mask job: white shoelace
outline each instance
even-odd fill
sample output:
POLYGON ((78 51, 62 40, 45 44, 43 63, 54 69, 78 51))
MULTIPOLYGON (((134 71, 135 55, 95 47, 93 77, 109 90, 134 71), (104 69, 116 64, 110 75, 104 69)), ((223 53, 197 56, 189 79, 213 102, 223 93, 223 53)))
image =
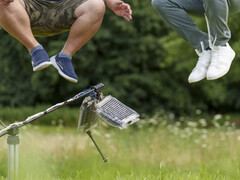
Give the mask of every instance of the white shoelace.
POLYGON ((209 55, 207 51, 205 50, 203 42, 202 41, 200 42, 201 46, 202 52, 198 52, 200 51, 196 50, 196 54, 197 53, 199 57, 197 62, 196 67, 207 67, 209 64, 208 57, 209 55))

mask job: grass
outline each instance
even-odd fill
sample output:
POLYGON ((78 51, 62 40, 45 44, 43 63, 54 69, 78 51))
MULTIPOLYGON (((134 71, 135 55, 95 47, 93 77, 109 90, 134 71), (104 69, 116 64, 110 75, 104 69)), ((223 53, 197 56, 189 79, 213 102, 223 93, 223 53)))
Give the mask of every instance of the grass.
MULTIPOLYGON (((20 157, 19 161, 20 169, 20 180, 99 180, 189 180, 235 180, 240 178, 240 130, 236 129, 238 125, 239 119, 237 115, 232 116, 228 115, 202 115, 201 111, 197 111, 195 117, 178 117, 178 120, 172 113, 161 112, 152 117, 147 117, 128 128, 124 130, 120 130, 110 127, 103 123, 100 127, 93 130, 93 135, 104 153, 108 158, 110 162, 104 163, 93 144, 86 134, 77 132, 76 128, 70 127, 77 124, 79 108, 62 108, 62 110, 54 112, 20 129, 20 145, 19 149, 20 157), (231 123, 233 120, 236 126, 231 123)), ((14 120, 21 121, 34 113, 45 110, 48 106, 40 106, 35 108, 24 107, 22 108, 0 108, 0 119, 10 123, 14 120)), ((7 149, 6 136, 0 139, 0 180, 7 180, 7 149)))
MULTIPOLYGON (((217 120, 213 120, 214 127, 206 129, 207 124, 202 119, 193 122, 169 124, 163 121, 155 126, 151 125, 155 122, 156 117, 138 123, 138 125, 124 130, 119 130, 114 128, 104 127, 96 128, 92 133, 104 153, 108 158, 110 162, 104 163, 87 135, 77 132, 76 128, 72 128, 59 126, 56 127, 38 126, 27 125, 26 128, 22 128, 20 134, 20 179, 29 180, 77 180, 81 179, 88 180, 176 180, 211 180, 213 179, 226 180, 230 179, 235 180, 240 178, 240 131, 232 127, 228 124, 221 126, 217 123, 217 120)), ((0 139, 0 180, 7 180, 7 150, 6 137, 0 139)))

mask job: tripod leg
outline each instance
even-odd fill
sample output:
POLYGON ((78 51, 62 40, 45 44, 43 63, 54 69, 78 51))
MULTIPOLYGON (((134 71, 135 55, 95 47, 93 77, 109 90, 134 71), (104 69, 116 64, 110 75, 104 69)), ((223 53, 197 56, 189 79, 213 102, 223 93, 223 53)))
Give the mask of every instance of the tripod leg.
POLYGON ((14 145, 9 145, 8 150, 8 180, 10 180, 14 179, 14 145))
POLYGON ((14 149, 15 163, 14 161, 15 167, 15 175, 14 175, 16 180, 18 179, 18 174, 19 176, 18 172, 19 174, 19 146, 20 145, 16 144, 14 149))
POLYGON ((103 159, 104 162, 107 162, 108 160, 103 154, 95 141, 91 133, 91 131, 88 131, 86 132, 91 139, 95 145, 97 149, 101 155, 103 159))
POLYGON ((19 155, 18 149, 19 141, 19 137, 14 135, 14 136, 9 135, 7 140, 8 144, 8 180, 17 180, 18 178, 18 153, 19 155))

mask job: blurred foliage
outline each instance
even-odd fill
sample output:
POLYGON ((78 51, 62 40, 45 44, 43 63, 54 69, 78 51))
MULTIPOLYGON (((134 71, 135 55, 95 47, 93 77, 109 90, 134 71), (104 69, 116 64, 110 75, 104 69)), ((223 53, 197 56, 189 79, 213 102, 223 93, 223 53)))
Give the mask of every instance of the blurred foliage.
MULTIPOLYGON (((72 84, 61 78, 53 67, 37 72, 32 73, 31 59, 25 47, 12 37, 2 30, 0 32, 1 39, 0 44, 0 104, 3 106, 31 106, 39 104, 53 104, 64 100, 78 92, 100 82, 105 83, 105 89, 103 93, 112 95, 136 110, 141 113, 145 113, 149 114, 162 109, 180 114, 185 113, 190 114, 197 109, 205 111, 237 112, 240 107, 240 77, 238 73, 240 68, 240 64, 238 63, 240 48, 240 36, 238 16, 234 16, 230 18, 229 23, 232 33, 231 45, 237 54, 229 73, 221 79, 213 81, 204 80, 198 83, 192 84, 188 84, 187 79, 197 60, 197 56, 189 44, 182 39, 173 31, 164 22, 151 5, 151 1, 134 0, 136 1, 127 1, 132 6, 133 12, 133 20, 128 22, 121 18, 114 15, 112 11, 107 10, 105 16, 102 26, 95 36, 73 56, 73 61, 76 73, 77 73, 80 81, 76 84, 72 84)), ((63 46, 69 33, 65 33, 57 36, 42 38, 38 38, 39 42, 44 46, 50 56, 55 55, 63 46)), ((204 19, 193 17, 200 28, 206 30, 204 19)))

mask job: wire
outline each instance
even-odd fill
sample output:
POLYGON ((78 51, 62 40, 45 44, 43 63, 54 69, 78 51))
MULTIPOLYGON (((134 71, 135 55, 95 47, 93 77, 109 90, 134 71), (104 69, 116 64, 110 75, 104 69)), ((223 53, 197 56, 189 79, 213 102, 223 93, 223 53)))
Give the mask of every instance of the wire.
POLYGON ((1 124, 6 128, 7 127, 0 119, 1 124))

